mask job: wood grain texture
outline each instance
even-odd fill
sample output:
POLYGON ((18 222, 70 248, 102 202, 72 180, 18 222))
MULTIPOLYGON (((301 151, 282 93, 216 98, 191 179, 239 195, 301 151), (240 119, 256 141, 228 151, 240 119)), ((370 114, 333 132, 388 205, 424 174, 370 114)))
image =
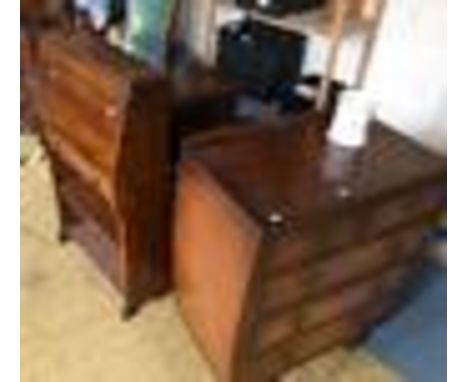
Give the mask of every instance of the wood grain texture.
POLYGON ((122 294, 124 301, 124 311, 130 312, 151 296, 162 294, 170 289, 172 276, 169 244, 171 233, 173 197, 174 165, 178 158, 181 137, 195 134, 231 117, 230 102, 239 89, 218 76, 216 71, 204 67, 188 56, 174 63, 167 72, 157 71, 111 47, 98 35, 83 27, 68 28, 58 27, 44 35, 40 44, 41 84, 36 98, 41 102, 42 136, 52 161, 62 225, 62 238, 69 236, 80 241, 89 249, 89 253, 122 294), (114 245, 93 245, 92 240, 114 245), (102 240, 88 239, 102 235, 102 240))
POLYGON ((277 128, 248 128, 240 129, 226 127, 187 142, 185 146, 186 156, 201 161, 223 186, 231 190, 235 199, 265 226, 269 225, 270 213, 279 213, 283 218, 281 226, 290 230, 312 228, 332 223, 356 214, 356 219, 364 219, 361 223, 367 225, 366 213, 374 206, 379 206, 384 202, 416 194, 414 201, 419 200, 423 192, 437 209, 445 205, 446 161, 416 143, 377 121, 372 123, 368 144, 358 153, 352 175, 347 184, 350 190, 349 197, 342 198, 333 184, 324 177, 323 167, 326 156, 323 121, 316 114, 312 113, 288 125, 277 128), (316 139, 307 139, 308 130, 315 131, 316 139))
POLYGON ((43 126, 41 133, 51 158, 61 213, 63 234, 84 244, 101 269, 123 295, 124 311, 131 311, 153 294, 163 293, 168 288, 170 203, 170 157, 168 141, 169 105, 165 90, 167 85, 165 81, 139 64, 126 58, 99 42, 76 34, 54 31, 41 40, 41 65, 43 73, 39 96, 43 126))
POLYGON ((178 175, 178 200, 175 215, 176 234, 174 251, 177 293, 184 317, 220 381, 271 381, 292 367, 335 346, 350 344, 368 332, 375 323, 392 311, 417 262, 422 232, 432 224, 433 219, 445 206, 446 161, 379 123, 372 124, 370 144, 360 153, 358 168, 349 181, 350 193, 344 198, 336 192, 336 186, 324 178, 322 165, 326 151, 322 118, 312 113, 292 120, 290 126, 254 126, 241 129, 227 126, 185 140, 178 175), (238 284, 229 283, 234 274, 238 284))
POLYGON ((236 341, 239 322, 242 317, 242 299, 238 298, 245 295, 250 281, 255 253, 259 244, 259 231, 254 222, 236 206, 203 169, 186 162, 180 169, 180 180, 176 202, 176 215, 181 217, 176 221, 174 247, 177 290, 183 316, 195 323, 192 327, 196 339, 205 350, 211 363, 222 380, 230 380, 230 365, 234 357, 232 344, 236 341))

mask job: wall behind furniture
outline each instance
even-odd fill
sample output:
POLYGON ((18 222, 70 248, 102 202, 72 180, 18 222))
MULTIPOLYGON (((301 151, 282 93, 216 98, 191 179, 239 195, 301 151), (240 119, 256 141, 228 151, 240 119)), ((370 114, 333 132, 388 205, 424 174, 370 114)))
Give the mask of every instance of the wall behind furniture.
MULTIPOLYGON (((378 116, 404 132, 441 152, 446 152, 447 123, 446 114, 446 0, 387 0, 387 6, 378 37, 366 84, 367 88, 374 94, 379 105, 378 116)), ((191 16, 192 43, 199 54, 205 51, 205 36, 208 31, 205 19, 210 0, 190 0, 194 5, 191 16)), ((337 72, 338 77, 350 81, 354 79, 357 60, 362 44, 360 40, 353 37, 346 40, 340 53, 337 72)), ((324 65, 327 42, 312 38, 306 65, 313 71, 324 65)))
POLYGON ((380 105, 378 114, 382 119, 391 123, 406 133, 416 137, 425 143, 441 152, 446 152, 447 128, 447 109, 446 98, 447 94, 446 69, 446 0, 389 0, 381 27, 369 73, 367 88, 372 91, 380 105))

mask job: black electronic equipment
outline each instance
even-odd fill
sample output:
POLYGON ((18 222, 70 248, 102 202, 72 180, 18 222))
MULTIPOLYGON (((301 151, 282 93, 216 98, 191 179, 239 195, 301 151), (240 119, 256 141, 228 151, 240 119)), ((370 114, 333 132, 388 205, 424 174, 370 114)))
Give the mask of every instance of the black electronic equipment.
POLYGON ((237 6, 247 9, 251 9, 274 16, 284 16, 289 14, 298 13, 311 10, 318 9, 324 6, 327 0, 236 0, 237 6))
POLYGON ((221 71, 227 76, 235 80, 246 82, 253 85, 271 85, 296 82, 300 78, 307 40, 302 34, 284 30, 250 18, 240 21, 223 26, 219 32, 217 64, 221 71))

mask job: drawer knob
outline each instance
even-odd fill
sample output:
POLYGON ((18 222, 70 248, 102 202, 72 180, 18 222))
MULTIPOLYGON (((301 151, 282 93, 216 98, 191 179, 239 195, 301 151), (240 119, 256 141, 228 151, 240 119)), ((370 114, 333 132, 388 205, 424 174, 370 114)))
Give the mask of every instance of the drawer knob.
POLYGON ((113 105, 109 106, 108 105, 105 109, 105 114, 108 118, 112 118, 116 117, 118 113, 118 108, 113 105))
POLYGON ((269 223, 274 225, 281 224, 284 222, 284 217, 281 213, 274 211, 275 212, 271 212, 268 216, 268 219, 269 223))
POLYGON ((338 197, 341 199, 348 199, 351 195, 352 193, 350 188, 346 186, 340 186, 337 190, 338 197))
POLYGON ((48 75, 50 79, 54 79, 57 78, 57 70, 53 69, 51 69, 48 71, 48 75))

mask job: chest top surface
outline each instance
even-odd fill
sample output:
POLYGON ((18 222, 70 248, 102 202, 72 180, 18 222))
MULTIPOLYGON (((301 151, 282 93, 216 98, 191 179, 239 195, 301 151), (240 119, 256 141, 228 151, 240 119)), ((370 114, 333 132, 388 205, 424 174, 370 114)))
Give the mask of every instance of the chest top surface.
POLYGON ((322 134, 323 124, 319 118, 308 116, 288 127, 252 127, 220 129, 210 135, 187 142, 184 149, 185 160, 205 170, 239 203, 262 224, 305 221, 312 217, 329 216, 355 208, 363 209, 375 203, 424 186, 437 184, 444 188, 446 176, 446 160, 431 152, 417 143, 376 121, 372 123, 368 144, 357 154, 350 158, 338 155, 339 168, 346 170, 346 175, 338 181, 330 179, 329 172, 330 154, 322 134))

